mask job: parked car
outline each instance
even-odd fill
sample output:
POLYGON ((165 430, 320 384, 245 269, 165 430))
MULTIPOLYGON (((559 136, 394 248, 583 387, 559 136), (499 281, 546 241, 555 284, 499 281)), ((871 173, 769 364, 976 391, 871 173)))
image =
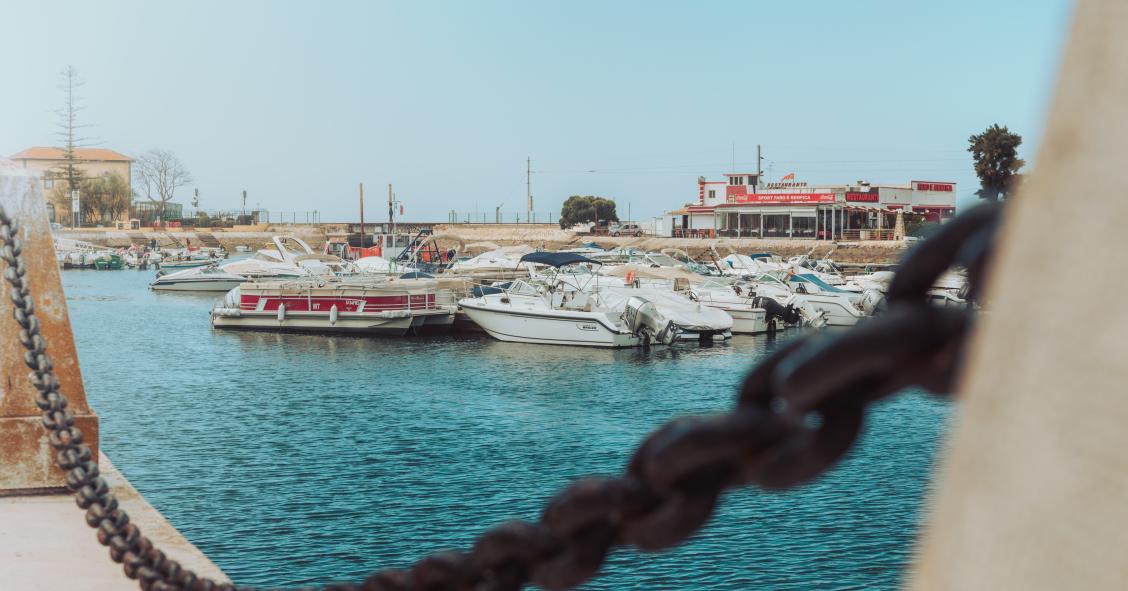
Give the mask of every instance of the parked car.
POLYGON ((643 232, 641 228, 638 224, 628 223, 627 224, 617 225, 611 227, 609 232, 611 236, 634 236, 638 237, 643 235, 643 232))

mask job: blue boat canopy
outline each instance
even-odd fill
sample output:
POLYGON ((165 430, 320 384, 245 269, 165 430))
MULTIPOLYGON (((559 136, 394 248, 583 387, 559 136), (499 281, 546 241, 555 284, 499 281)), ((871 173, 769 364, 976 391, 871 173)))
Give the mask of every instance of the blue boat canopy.
POLYGON ((564 266, 577 263, 586 263, 601 264, 578 253, 556 252, 532 252, 521 257, 520 262, 529 262, 539 264, 547 265, 558 268, 564 266))

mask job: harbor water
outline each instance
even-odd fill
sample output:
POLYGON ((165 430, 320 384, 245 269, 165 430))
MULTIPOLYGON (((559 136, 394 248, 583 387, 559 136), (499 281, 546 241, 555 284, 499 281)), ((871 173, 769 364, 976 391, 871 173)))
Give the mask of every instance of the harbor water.
MULTIPOLYGON (((513 344, 464 335, 399 339, 212 331, 207 312, 219 296, 150 292, 151 271, 66 271, 62 274, 89 401, 101 417, 102 447, 135 487, 238 584, 292 586, 360 579, 375 568, 402 567, 435 550, 468 547, 477 533, 510 518, 534 519, 552 494, 578 476, 620 473, 636 443, 660 423, 678 415, 715 412, 731 406, 739 382, 750 366, 788 338, 741 337, 710 347, 615 351, 513 344)), ((656 555, 617 550, 587 589, 880 589, 900 586, 918 532, 930 474, 950 411, 949 404, 918 394, 904 394, 873 409, 860 444, 839 466, 813 483, 785 492, 746 490, 726 495, 712 521, 686 545, 656 555)))

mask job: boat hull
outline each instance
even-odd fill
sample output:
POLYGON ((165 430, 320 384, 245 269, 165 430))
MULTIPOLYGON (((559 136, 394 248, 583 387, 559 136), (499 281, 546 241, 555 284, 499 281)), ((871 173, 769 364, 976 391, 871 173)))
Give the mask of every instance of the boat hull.
POLYGON ((216 262, 215 260, 209 259, 199 259, 201 260, 181 261, 174 261, 158 263, 159 268, 170 272, 205 266, 216 262))
POLYGON ((814 308, 818 311, 825 313, 827 326, 842 326, 846 327, 856 325, 861 316, 860 312, 837 299, 825 298, 815 295, 808 294, 803 296, 810 304, 814 308))
POLYGON ((234 279, 226 280, 212 280, 190 279, 166 281, 162 281, 159 279, 150 284, 150 288, 159 291, 183 291, 206 292, 220 292, 225 293, 239 286, 247 281, 247 279, 238 280, 234 279))
POLYGON ((762 309, 749 309, 745 310, 720 308, 731 316, 733 320, 733 325, 731 330, 732 334, 759 334, 770 332, 769 324, 766 318, 766 312, 762 309))
POLYGON ((641 345, 641 340, 635 335, 617 330, 593 313, 578 312, 568 315, 558 315, 519 310, 506 310, 495 307, 478 306, 463 300, 461 304, 464 313, 491 336, 501 341, 525 343, 610 348, 627 348, 641 345))
POLYGON ((327 313, 315 312, 287 312, 281 320, 276 313, 249 312, 235 309, 217 309, 212 312, 212 327, 223 329, 241 329, 325 333, 345 333, 390 336, 403 336, 413 332, 447 331, 454 319, 454 311, 444 310, 417 311, 410 314, 341 314, 333 322, 327 313))

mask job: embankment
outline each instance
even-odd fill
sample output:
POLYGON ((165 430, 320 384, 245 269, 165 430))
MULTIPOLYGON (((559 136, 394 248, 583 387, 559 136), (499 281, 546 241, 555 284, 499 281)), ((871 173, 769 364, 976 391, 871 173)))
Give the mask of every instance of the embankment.
MULTIPOLYGON (((656 251, 668 248, 681 249, 696 259, 709 260, 710 247, 715 247, 722 257, 732 251, 744 254, 756 252, 771 252, 785 257, 807 253, 813 249, 815 255, 822 256, 835 247, 833 243, 809 240, 771 239, 709 239, 638 237, 616 237, 581 235, 547 224, 440 224, 434 226, 435 233, 456 235, 467 244, 492 243, 502 246, 525 244, 538 248, 553 250, 576 247, 591 242, 605 248, 630 247, 656 251)), ((192 244, 208 244, 213 241, 232 251, 238 246, 248 246, 251 250, 271 246, 270 238, 275 235, 292 235, 301 238, 316 250, 322 249, 327 233, 344 231, 342 224, 264 224, 231 229, 148 231, 122 231, 103 229, 61 230, 59 236, 115 247, 126 247, 156 239, 162 247, 170 248, 184 245, 190 240, 192 244)), ((839 242, 832 258, 839 262, 888 264, 898 262, 908 244, 898 241, 839 242)))

